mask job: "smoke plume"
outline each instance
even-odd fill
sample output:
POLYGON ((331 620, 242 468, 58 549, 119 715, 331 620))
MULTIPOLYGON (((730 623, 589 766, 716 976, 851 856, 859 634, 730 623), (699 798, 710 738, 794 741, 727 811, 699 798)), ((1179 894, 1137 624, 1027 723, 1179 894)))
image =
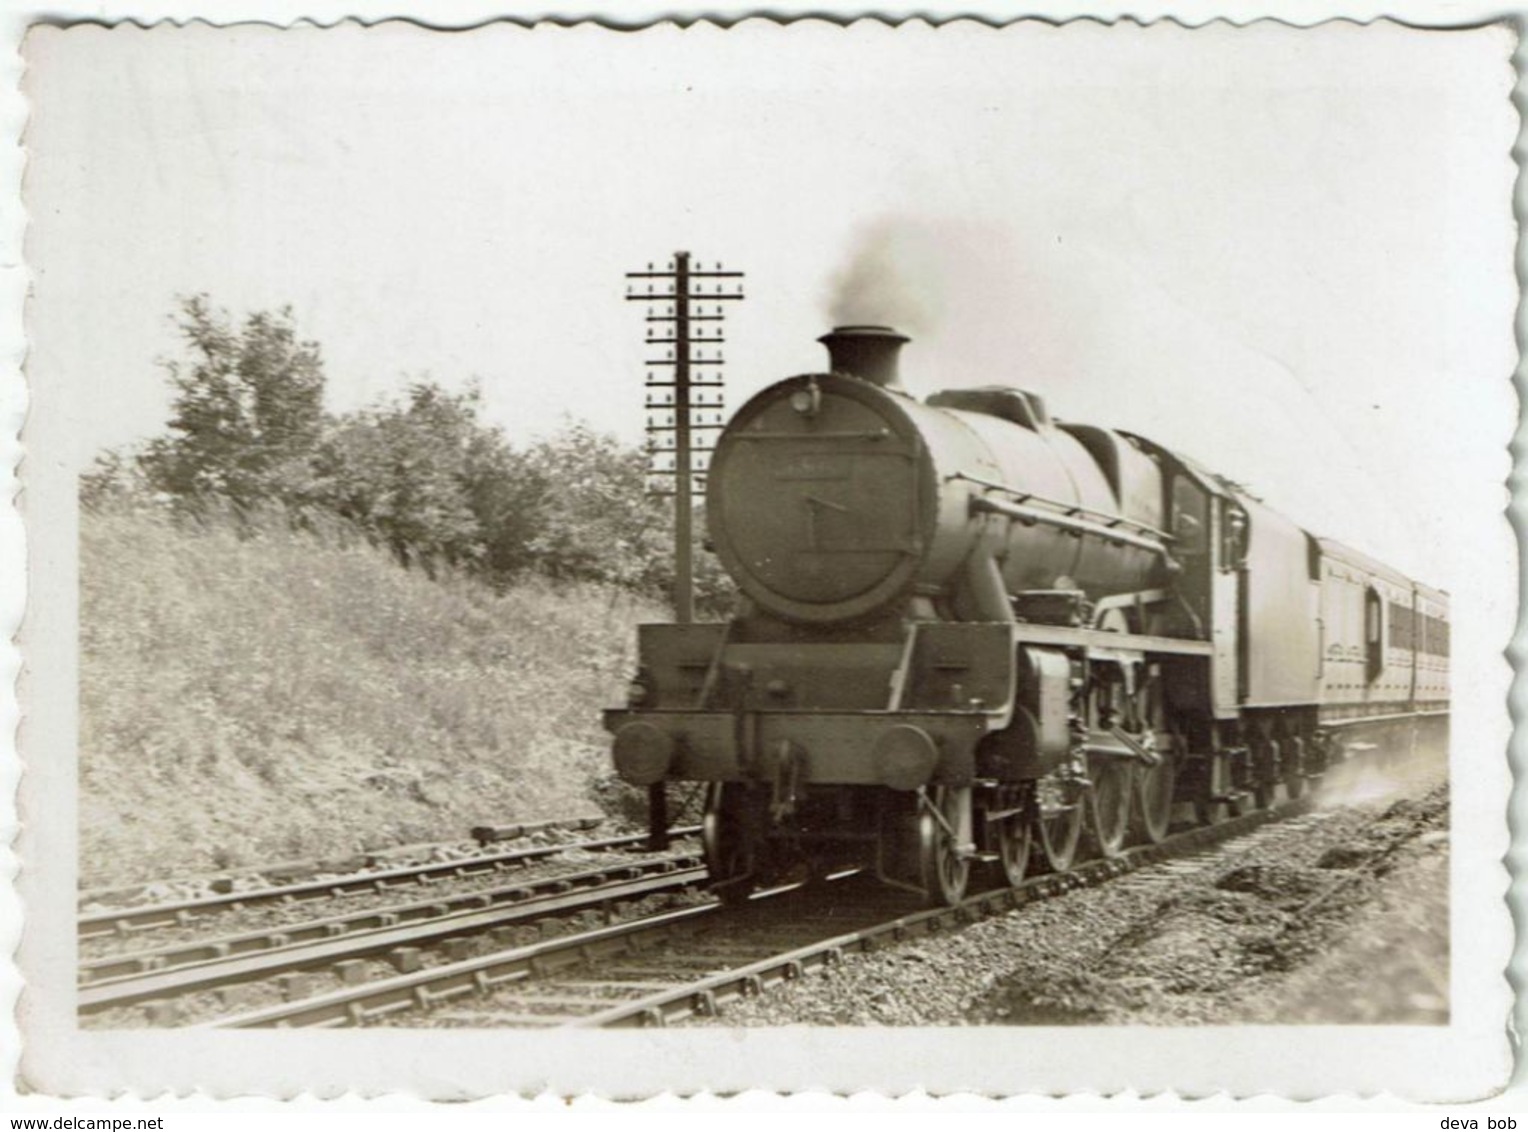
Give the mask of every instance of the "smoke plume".
POLYGON ((827 309, 832 325, 885 324, 914 335, 927 335, 937 326, 942 310, 940 299, 942 283, 937 243, 925 226, 906 221, 885 219, 863 226, 855 236, 847 261, 831 280, 827 309))

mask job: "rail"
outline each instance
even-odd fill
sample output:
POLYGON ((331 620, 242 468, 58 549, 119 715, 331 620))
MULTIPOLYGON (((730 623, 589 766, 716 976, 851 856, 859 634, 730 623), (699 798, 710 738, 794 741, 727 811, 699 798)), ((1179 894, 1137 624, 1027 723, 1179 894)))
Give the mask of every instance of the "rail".
MULTIPOLYGON (((491 873, 571 851, 593 852, 642 845, 649 839, 646 833, 464 857, 447 862, 430 862, 391 869, 314 879, 297 883, 154 904, 91 911, 77 917, 77 932, 80 939, 187 925, 204 916, 268 904, 330 898, 428 883, 441 879, 470 877, 491 873)), ((699 835, 698 825, 671 829, 670 836, 676 839, 699 835)))
POLYGON ((81 969, 86 982, 77 993, 77 1010, 86 1015, 290 970, 320 967, 344 960, 385 954, 393 949, 478 934, 533 918, 572 913, 699 885, 706 879, 706 871, 694 857, 656 859, 624 868, 626 875, 610 880, 610 868, 548 879, 537 887, 524 886, 371 912, 347 918, 338 917, 97 962, 81 969))

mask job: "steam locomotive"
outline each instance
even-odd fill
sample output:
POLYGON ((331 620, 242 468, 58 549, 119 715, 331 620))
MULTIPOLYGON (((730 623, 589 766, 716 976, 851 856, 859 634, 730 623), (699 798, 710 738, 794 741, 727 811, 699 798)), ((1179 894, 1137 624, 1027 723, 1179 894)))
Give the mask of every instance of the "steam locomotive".
POLYGON ((628 783, 660 790, 668 783, 706 783, 703 844, 715 891, 730 901, 778 879, 851 861, 938 904, 959 902, 977 865, 1016 885, 1036 866, 1066 871, 1080 853, 1116 855, 1133 841, 1160 842, 1177 813, 1208 823, 1300 793, 1345 751, 1354 726, 1447 719, 1448 597, 1340 544, 1309 534, 1228 481, 1139 435, 1053 419, 1038 395, 1002 386, 945 390, 918 402, 899 383, 898 352, 909 339, 886 327, 846 326, 824 336, 830 370, 786 379, 751 398, 717 439, 706 492, 710 543, 742 594, 737 614, 725 623, 643 625, 627 706, 605 712, 617 773, 628 783))

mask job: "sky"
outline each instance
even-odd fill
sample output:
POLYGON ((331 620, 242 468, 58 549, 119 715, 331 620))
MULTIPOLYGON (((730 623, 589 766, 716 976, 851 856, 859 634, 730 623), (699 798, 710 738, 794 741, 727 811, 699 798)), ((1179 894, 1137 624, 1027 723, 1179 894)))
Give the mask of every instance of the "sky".
POLYGON ((576 418, 636 443, 643 428, 642 307, 623 301, 624 274, 680 250, 746 273, 747 299, 727 312, 728 408, 776 378, 823 367, 818 337, 839 317, 892 322, 912 336, 903 369, 912 392, 1001 383, 1038 391, 1058 417, 1139 431, 1242 483, 1295 520, 1447 588, 1471 570, 1460 512, 1505 495, 1513 400, 1510 40, 1501 30, 1430 34, 1390 26, 1048 27, 775 25, 753 20, 733 29, 492 28, 452 36, 411 26, 39 31, 27 43, 30 381, 56 397, 67 445, 46 455, 66 469, 162 429, 170 394, 158 359, 176 355, 175 296, 203 291, 235 315, 290 303, 301 333, 322 344, 331 410, 356 409, 427 375, 454 387, 480 381, 489 417, 521 442, 576 418))

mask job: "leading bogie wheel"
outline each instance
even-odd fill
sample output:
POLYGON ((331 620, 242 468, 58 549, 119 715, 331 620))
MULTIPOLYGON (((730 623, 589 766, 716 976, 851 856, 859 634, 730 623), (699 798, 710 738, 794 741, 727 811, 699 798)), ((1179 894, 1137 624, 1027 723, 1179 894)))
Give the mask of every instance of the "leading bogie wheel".
POLYGON ((971 788, 938 786, 927 796, 937 815, 926 806, 919 812, 918 833, 923 883, 930 902, 937 906, 950 906, 959 903, 966 893, 971 861, 961 851, 971 836, 971 788))
POLYGON ((755 887, 752 855, 748 844, 747 827, 739 794, 743 787, 715 782, 708 791, 702 823, 702 847, 714 894, 725 904, 740 903, 748 899, 755 887))

